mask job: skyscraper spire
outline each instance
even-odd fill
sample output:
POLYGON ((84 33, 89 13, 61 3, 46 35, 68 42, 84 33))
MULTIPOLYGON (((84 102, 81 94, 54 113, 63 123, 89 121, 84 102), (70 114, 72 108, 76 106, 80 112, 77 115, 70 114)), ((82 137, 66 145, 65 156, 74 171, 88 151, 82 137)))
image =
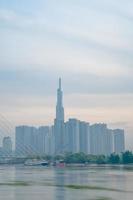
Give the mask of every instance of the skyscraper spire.
POLYGON ((61 91, 61 78, 59 78, 59 88, 61 91))
POLYGON ((61 78, 59 78, 59 88, 57 90, 57 98, 56 113, 56 120, 64 121, 64 111, 62 99, 63 99, 63 93, 61 87, 61 78))

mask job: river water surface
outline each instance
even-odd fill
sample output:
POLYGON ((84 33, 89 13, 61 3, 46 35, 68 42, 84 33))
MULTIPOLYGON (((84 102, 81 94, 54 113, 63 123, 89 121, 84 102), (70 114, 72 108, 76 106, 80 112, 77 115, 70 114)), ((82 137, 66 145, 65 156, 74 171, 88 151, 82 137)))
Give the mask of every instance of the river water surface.
POLYGON ((78 168, 55 168, 35 167, 13 166, 0 166, 0 200, 133 200, 133 166, 94 166, 96 165, 83 168, 84 167, 78 168))

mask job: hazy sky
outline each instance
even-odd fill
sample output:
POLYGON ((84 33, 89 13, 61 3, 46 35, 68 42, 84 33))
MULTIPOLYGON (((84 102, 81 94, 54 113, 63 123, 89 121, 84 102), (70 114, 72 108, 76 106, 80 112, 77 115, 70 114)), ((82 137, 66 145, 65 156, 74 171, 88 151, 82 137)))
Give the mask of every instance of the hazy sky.
POLYGON ((63 87, 65 96, 64 100, 66 120, 70 117, 74 117, 94 123, 95 122, 106 122, 111 128, 124 128, 126 132, 126 142, 128 148, 133 149, 133 11, 133 0, 41 0, 0 0, 0 112, 14 125, 24 124, 35 125, 52 124, 55 116, 56 92, 58 81, 58 77, 62 76, 63 87))

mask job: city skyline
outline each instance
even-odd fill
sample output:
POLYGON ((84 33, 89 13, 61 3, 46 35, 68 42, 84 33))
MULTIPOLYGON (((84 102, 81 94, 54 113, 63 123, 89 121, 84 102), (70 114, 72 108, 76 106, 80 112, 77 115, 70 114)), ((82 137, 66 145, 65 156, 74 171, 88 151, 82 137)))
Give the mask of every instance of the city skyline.
POLYGON ((133 33, 132 24, 132 12, 133 2, 130 0, 127 2, 119 0, 100 1, 96 0, 92 1, 80 0, 74 1, 56 1, 52 0, 48 2, 42 0, 34 1, 29 0, 28 2, 25 0, 21 3, 15 0, 11 1, 6 1, 2 0, 0 3, 0 52, 1 56, 0 63, 0 91, 1 95, 0 102, 0 110, 11 123, 15 126, 21 124, 29 124, 33 125, 52 124, 55 113, 55 93, 57 77, 61 76, 63 79, 65 98, 64 104, 66 109, 66 119, 72 116, 91 123, 100 122, 108 123, 110 128, 115 128, 119 127, 124 129, 126 134, 126 142, 127 148, 133 150, 133 70, 132 65, 133 61, 132 52, 132 37, 133 33))
POLYGON ((108 156, 112 153, 120 154, 125 151, 125 135, 123 129, 109 129, 106 123, 97 123, 90 125, 90 122, 82 121, 76 118, 70 117, 67 122, 64 117, 65 113, 63 105, 63 92, 61 82, 61 78, 59 78, 59 82, 57 92, 56 112, 54 122, 54 123, 51 127, 50 125, 37 127, 33 126, 20 125, 16 127, 15 132, 15 156, 24 156, 41 155, 39 156, 48 155, 63 155, 66 153, 79 153, 81 152, 86 154, 95 155, 104 155, 108 156))
MULTIPOLYGON (((68 123, 70 120, 70 122, 74 120, 77 124, 77 122, 82 123, 87 125, 87 124, 93 127, 95 125, 100 127, 101 126, 108 125, 104 122, 97 122, 90 124, 90 122, 86 122, 80 119, 81 118, 74 117, 70 117, 69 115, 69 118, 65 120, 65 114, 63 104, 63 98, 62 83, 61 76, 58 80, 57 99, 56 103, 55 116, 55 120, 52 120, 54 123, 55 128, 57 123, 57 131, 55 131, 54 132, 55 135, 55 132, 58 132, 56 142, 57 140, 58 146, 63 144, 62 138, 63 134, 66 134, 66 132, 64 132, 65 127, 64 125, 68 123), (60 130, 60 126, 63 127, 64 127, 63 129, 61 128, 60 130), (58 125, 58 121, 59 123, 59 128, 58 125)), ((21 127, 24 128, 28 128, 29 130, 33 128, 34 130, 34 127, 37 131, 37 126, 35 126, 35 124, 31 125, 28 124, 26 125, 23 124, 22 126, 20 125, 16 126, 21 129, 21 127)), ((115 127, 113 135, 114 134, 116 130, 116 135, 118 134, 119 135, 119 130, 121 135, 121 131, 123 132, 122 134, 124 134, 123 130, 118 127, 115 127), (117 134, 117 130, 118 132, 117 134)), ((47 125, 42 124, 38 126, 39 129, 44 127, 44 129, 48 127, 50 128, 50 124, 45 124, 47 125)), ((124 137, 123 145, 124 145, 123 149, 125 149, 125 141, 126 137, 124 137)), ((109 132, 114 130, 110 128, 111 129, 108 129, 109 132)), ((6 134, 7 135, 3 138, 5 139, 7 136, 7 138, 10 137, 6 134)), ((51 125, 51 129, 53 125, 52 126, 53 122, 51 125)), ((23 134, 23 131, 20 132, 23 134)), ((5 120, 6 122, 6 117, 5 120)), ((8 121, 7 123, 9 123, 8 121)), ((82 145, 84 145, 83 143, 82 145)), ((9 126, 10 128, 10 125, 9 126)), ((48 132, 49 134, 49 131, 48 132)), ((114 139, 115 141, 115 138, 114 139)), ((127 147, 126 148, 127 150, 127 147)), ((113 154, 113 151, 112 152, 113 154)))

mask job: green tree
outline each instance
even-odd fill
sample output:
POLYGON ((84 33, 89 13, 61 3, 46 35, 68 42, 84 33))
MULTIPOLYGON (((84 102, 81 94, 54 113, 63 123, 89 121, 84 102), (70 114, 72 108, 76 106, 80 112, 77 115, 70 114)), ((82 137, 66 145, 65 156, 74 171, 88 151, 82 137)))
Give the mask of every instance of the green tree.
POLYGON ((65 156, 64 161, 67 163, 83 163, 87 162, 87 155, 86 155, 83 153, 74 153, 76 154, 67 153, 65 156))
POLYGON ((114 153, 110 155, 109 158, 109 163, 113 164, 117 164, 120 163, 120 159, 119 155, 118 155, 114 153))
POLYGON ((99 164, 105 164, 106 162, 106 157, 103 155, 99 156, 98 155, 96 163, 99 164))
POLYGON ((123 153, 122 156, 122 160, 124 164, 128 164, 133 163, 133 153, 129 151, 127 151, 123 153))

